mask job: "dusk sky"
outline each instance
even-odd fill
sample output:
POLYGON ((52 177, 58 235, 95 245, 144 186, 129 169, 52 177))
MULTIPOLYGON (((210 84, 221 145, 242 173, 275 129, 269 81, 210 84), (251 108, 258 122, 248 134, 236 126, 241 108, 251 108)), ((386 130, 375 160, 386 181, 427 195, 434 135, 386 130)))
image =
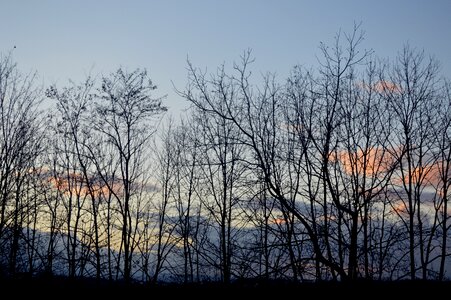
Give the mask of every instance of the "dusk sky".
POLYGON ((13 57, 23 72, 37 70, 41 80, 46 86, 55 83, 59 86, 67 85, 68 78, 79 82, 92 70, 93 74, 112 72, 120 66, 133 70, 138 67, 148 69, 151 77, 158 86, 157 96, 168 94, 167 104, 174 114, 187 103, 174 92, 171 81, 181 90, 186 84, 186 60, 188 56, 194 65, 214 72, 217 66, 224 62, 229 65, 238 60, 244 50, 251 48, 256 61, 253 68, 256 73, 269 71, 278 73, 278 78, 282 81, 294 65, 315 66, 319 42, 330 43, 338 30, 350 31, 355 23, 362 23, 362 29, 367 33, 363 48, 373 49, 380 58, 394 57, 406 42, 436 57, 441 63, 443 75, 451 78, 451 0, 423 1, 419 0, 337 1, 294 1, 283 0, 273 1, 251 0, 203 1, 199 0, 123 1, 58 1, 54 0, 30 1, 0 0, 0 53, 5 54, 14 48, 13 57))

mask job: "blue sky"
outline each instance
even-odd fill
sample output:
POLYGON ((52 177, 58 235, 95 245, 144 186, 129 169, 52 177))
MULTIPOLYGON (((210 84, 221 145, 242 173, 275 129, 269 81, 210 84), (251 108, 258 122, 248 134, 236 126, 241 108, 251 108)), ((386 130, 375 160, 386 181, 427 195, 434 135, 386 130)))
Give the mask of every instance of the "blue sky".
POLYGON ((315 65, 319 42, 331 42, 338 29, 348 31, 352 29, 354 22, 360 22, 367 35, 363 47, 374 49, 379 57, 394 57, 406 42, 435 56, 442 63, 442 73, 451 79, 451 0, 418 1, 414 0, 343 1, 233 0, 180 0, 142 1, 80 0, 76 1, 52 0, 0 0, 0 53, 6 53, 15 46, 14 57, 22 71, 37 70, 44 84, 66 85, 68 78, 80 82, 93 68, 93 73, 108 73, 122 66, 131 70, 137 67, 147 68, 155 84, 159 86, 156 95, 168 94, 167 104, 175 115, 187 103, 173 92, 171 81, 182 90, 186 82, 186 62, 187 56, 197 66, 213 71, 222 62, 230 64, 246 49, 251 48, 256 59, 253 69, 257 72, 275 71, 282 81, 296 63, 308 66, 315 65))

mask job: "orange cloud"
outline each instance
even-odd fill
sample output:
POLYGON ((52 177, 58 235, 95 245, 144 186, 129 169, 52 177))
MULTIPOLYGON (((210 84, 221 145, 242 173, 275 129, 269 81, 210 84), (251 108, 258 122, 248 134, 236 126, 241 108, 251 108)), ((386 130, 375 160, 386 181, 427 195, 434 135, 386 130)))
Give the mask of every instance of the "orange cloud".
MULTIPOLYGON (((53 187, 62 193, 67 196, 71 194, 83 197, 90 195, 90 189, 96 198, 102 195, 108 195, 110 192, 109 188, 104 184, 96 183, 91 183, 91 186, 88 186, 84 177, 80 174, 72 173, 67 176, 59 177, 55 177, 53 176, 49 178, 49 182, 53 185, 53 187)), ((112 188, 115 193, 120 193, 121 189, 121 183, 112 183, 112 188)))
POLYGON ((383 80, 377 82, 372 86, 373 90, 378 92, 385 93, 389 92, 393 93, 400 93, 402 92, 402 88, 398 85, 392 82, 391 82, 383 80))
POLYGON ((392 210, 397 213, 400 214, 406 214, 408 211, 406 205, 403 201, 396 201, 392 206, 392 210))
POLYGON ((439 187, 442 183, 442 178, 441 180, 442 172, 440 166, 440 162, 433 164, 415 168, 410 174, 405 174, 404 178, 401 176, 397 179, 395 179, 395 183, 412 183, 416 184, 421 183, 421 185, 439 187))
POLYGON ((375 147, 369 149, 366 151, 360 150, 360 149, 353 153, 344 150, 330 155, 330 160, 340 163, 344 170, 348 174, 360 174, 373 175, 387 171, 391 167, 393 163, 393 159, 388 152, 381 148, 375 147))
POLYGON ((379 93, 386 93, 391 92, 400 93, 402 92, 402 88, 398 85, 394 83, 389 81, 382 80, 370 85, 363 82, 357 84, 357 86, 365 90, 378 92, 379 93))
POLYGON ((272 221, 271 223, 279 225, 285 224, 286 222, 287 221, 283 218, 279 217, 275 217, 272 221))

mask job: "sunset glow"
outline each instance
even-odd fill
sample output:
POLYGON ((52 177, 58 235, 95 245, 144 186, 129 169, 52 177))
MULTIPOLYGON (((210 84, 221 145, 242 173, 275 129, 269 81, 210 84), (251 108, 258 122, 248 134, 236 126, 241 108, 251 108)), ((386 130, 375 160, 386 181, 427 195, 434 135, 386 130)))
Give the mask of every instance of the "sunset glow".
MULTIPOLYGON (((87 186, 84 176, 81 174, 72 173, 67 176, 54 178, 56 177, 53 176, 48 179, 52 186, 60 192, 67 196, 72 195, 76 195, 82 197, 86 197, 92 195, 96 198, 103 196, 103 197, 107 197, 110 193, 110 188, 106 184, 96 183, 91 183, 91 186, 87 186)), ((120 182, 111 184, 111 187, 116 195, 121 195, 122 191, 122 186, 120 182)))
MULTIPOLYGON (((182 291, 182 298, 199 298, 198 288, 208 290, 209 298, 231 298, 249 288, 251 299, 261 299, 254 291, 263 290, 268 298, 294 297, 322 299, 321 291, 333 291, 333 296, 385 298, 392 294, 381 288, 387 284, 397 288, 404 298, 418 286, 451 281, 451 12, 451 0, 423 1, 419 0, 339 1, 184 0, 90 1, 24 1, 0 0, 0 26, 3 30, 0 45, 0 288, 16 281, 19 287, 1 297, 17 298, 23 290, 35 291, 37 286, 50 286, 45 294, 66 297, 80 286, 80 300, 91 294, 89 287, 136 298, 129 290, 144 290, 146 297, 158 298, 157 292, 182 291), (380 295, 371 292, 374 286, 380 295)), ((98 299, 112 298, 103 293, 98 299)))
POLYGON ((348 175, 355 174, 365 174, 368 176, 372 176, 386 171, 391 167, 393 163, 393 159, 386 150, 379 148, 372 148, 367 151, 363 151, 359 149, 357 152, 351 153, 347 151, 341 151, 332 153, 330 157, 330 161, 338 161, 348 175))
POLYGON ((378 81, 373 87, 374 90, 381 93, 400 93, 402 92, 402 88, 396 84, 392 82, 386 81, 378 81))

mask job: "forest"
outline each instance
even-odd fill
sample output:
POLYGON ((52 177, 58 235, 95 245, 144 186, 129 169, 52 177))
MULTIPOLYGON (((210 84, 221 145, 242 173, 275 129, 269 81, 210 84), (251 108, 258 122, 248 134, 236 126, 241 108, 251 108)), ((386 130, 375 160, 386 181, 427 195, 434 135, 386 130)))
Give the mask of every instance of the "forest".
POLYGON ((317 67, 294 66, 288 78, 280 79, 274 73, 253 74, 253 51, 244 51, 236 63, 217 66, 211 73, 187 60, 187 86, 175 87, 177 95, 191 105, 180 118, 173 118, 155 84, 145 69, 128 70, 124 68, 63 86, 41 86, 35 73, 22 73, 11 52, 0 55, 0 278, 51 276, 153 284, 163 282, 182 283, 221 282, 226 284, 243 280, 299 282, 374 280, 387 281, 423 279, 441 281, 449 280, 451 272, 450 220, 451 174, 451 80, 442 76, 439 61, 408 44, 390 59, 377 58, 376 53, 362 48, 363 34, 357 29, 348 33, 338 33, 332 45, 320 44, 317 67))

